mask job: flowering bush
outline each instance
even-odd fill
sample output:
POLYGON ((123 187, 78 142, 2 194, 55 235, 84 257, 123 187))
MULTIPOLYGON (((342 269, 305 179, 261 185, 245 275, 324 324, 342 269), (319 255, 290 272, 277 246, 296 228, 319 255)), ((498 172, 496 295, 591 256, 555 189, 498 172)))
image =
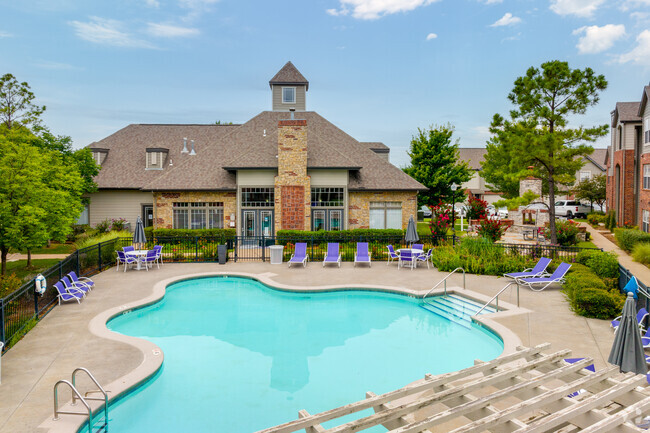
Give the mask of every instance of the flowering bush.
POLYGON ((501 224, 499 220, 495 219, 482 219, 479 227, 477 231, 480 236, 495 242, 501 239, 507 228, 507 226, 501 224))
POLYGON ((432 213, 431 220, 429 225, 431 233, 434 237, 442 237, 446 235, 447 231, 451 224, 452 220, 452 216, 451 214, 452 210, 450 205, 439 202, 438 205, 431 206, 432 213))
POLYGON ((111 222, 111 230, 114 231, 120 231, 125 230, 126 226, 128 222, 127 220, 123 218, 118 218, 120 219, 112 219, 111 222))
POLYGON ((468 219, 472 219, 477 220, 486 218, 487 214, 487 207, 488 205, 486 201, 471 196, 468 201, 467 216, 468 219))
MULTIPOLYGON (((556 224, 557 240, 559 244, 564 246, 569 245, 575 245, 577 242, 577 235, 579 231, 578 224, 572 220, 556 220, 556 224)), ((551 236, 550 228, 546 227, 544 230, 544 237, 550 240, 551 236)))

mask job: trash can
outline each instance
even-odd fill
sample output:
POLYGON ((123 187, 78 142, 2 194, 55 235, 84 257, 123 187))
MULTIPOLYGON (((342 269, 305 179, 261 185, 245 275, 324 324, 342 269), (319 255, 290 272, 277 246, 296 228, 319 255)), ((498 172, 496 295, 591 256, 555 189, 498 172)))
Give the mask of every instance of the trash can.
POLYGON ((218 263, 221 264, 226 264, 226 263, 228 259, 228 249, 226 244, 221 244, 217 246, 218 263))
POLYGON ((270 255, 270 263, 273 264, 282 264, 283 260, 283 250, 284 246, 282 245, 271 245, 270 247, 269 245, 270 255))

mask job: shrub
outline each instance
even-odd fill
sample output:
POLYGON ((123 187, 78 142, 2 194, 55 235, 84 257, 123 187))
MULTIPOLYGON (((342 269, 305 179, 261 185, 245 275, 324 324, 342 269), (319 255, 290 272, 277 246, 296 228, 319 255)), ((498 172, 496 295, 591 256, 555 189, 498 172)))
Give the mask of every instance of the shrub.
POLYGON ((125 219, 123 218, 119 218, 117 219, 112 219, 111 222, 111 230, 114 231, 120 231, 125 230, 126 226, 129 222, 125 219))
POLYGON ((604 214, 598 213, 591 213, 587 215, 587 220, 589 224, 595 227, 599 226, 600 223, 606 223, 608 217, 604 214))
POLYGON ((639 243, 634 246, 632 252, 632 256, 634 260, 638 262, 646 265, 650 265, 650 244, 646 243, 639 243))
POLYGON ((505 232, 507 227, 501 224, 499 220, 493 219, 482 219, 479 227, 477 231, 480 236, 484 238, 488 239, 492 242, 496 242, 502 237, 505 232))
POLYGON ((612 232, 613 232, 617 225, 616 218, 616 213, 613 209, 607 212, 606 218, 605 225, 608 230, 612 232))
POLYGON ((166 237, 215 237, 225 239, 234 237, 236 234, 236 230, 228 228, 226 229, 217 229, 219 228, 211 229, 154 229, 148 226, 145 230, 145 235, 149 241, 149 239, 166 237))
POLYGON ((650 234, 637 229, 625 229, 621 228, 615 230, 615 237, 618 244, 620 248, 628 252, 631 252, 636 244, 643 243, 650 243, 650 234))
POLYGON ((586 288, 580 291, 576 291, 570 302, 572 310, 581 316, 600 319, 611 319, 619 315, 623 307, 626 298, 621 293, 610 292, 595 288, 586 288))
POLYGON ((486 218, 487 214, 487 207, 488 205, 486 201, 477 198, 473 196, 468 198, 467 214, 467 218, 477 220, 486 218))
MULTIPOLYGON (((575 262, 585 266, 587 265, 587 261, 594 255, 599 253, 600 251, 594 249, 592 250, 584 250, 579 252, 575 259, 575 262)), ((576 267, 574 264, 570 271, 574 271, 576 267)))
POLYGON ((101 234, 106 233, 110 231, 111 224, 112 222, 108 218, 104 220, 99 222, 95 227, 96 230, 98 234, 101 234))
POLYGON ((449 227, 450 227, 452 219, 452 210, 450 206, 441 202, 437 205, 431 207, 432 212, 432 216, 429 225, 432 236, 437 237, 442 237, 446 236, 449 227))
MULTIPOLYGON (((556 220, 556 228, 557 240, 559 244, 564 246, 569 245, 575 245, 577 242, 577 235, 579 231, 578 227, 578 223, 570 220, 556 220)), ((551 237, 550 228, 547 226, 544 230, 544 235, 548 240, 551 237)))
POLYGON ((106 242, 113 239, 123 237, 130 237, 133 235, 127 231, 113 231, 106 233, 97 235, 97 236, 82 239, 75 244, 76 249, 81 249, 96 245, 100 243, 106 242))
POLYGON ((577 263, 587 266, 593 272, 601 278, 609 278, 618 279, 619 273, 619 266, 616 254, 609 252, 604 252, 596 250, 589 250, 585 251, 582 251, 577 255, 576 260, 577 263))
POLYGON ((23 283, 21 279, 14 274, 10 274, 8 275, 0 276, 0 298, 3 298, 19 289, 23 283))

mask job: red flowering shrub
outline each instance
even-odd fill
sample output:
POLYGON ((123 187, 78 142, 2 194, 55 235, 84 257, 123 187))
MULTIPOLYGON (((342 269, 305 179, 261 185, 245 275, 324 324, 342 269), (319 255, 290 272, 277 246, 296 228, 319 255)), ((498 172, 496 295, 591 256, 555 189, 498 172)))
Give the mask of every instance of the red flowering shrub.
POLYGON ((446 235, 448 229, 451 225, 452 219, 452 210, 450 205, 439 202, 438 205, 431 206, 432 214, 430 224, 429 224, 431 232, 434 237, 441 237, 446 235))
MULTIPOLYGON (((572 220, 556 220, 555 224, 556 226, 557 242, 561 245, 575 245, 577 242, 577 235, 579 231, 578 224, 572 220)), ((552 238, 551 237, 550 227, 546 227, 544 230, 544 236, 548 239, 552 238)))
POLYGON ((482 219, 479 227, 477 231, 480 236, 488 239, 494 242, 498 241, 502 237, 506 230, 507 226, 501 224, 499 220, 495 219, 482 219))
POLYGON ((467 218, 475 220, 483 219, 487 217, 487 207, 488 205, 486 201, 477 198, 473 196, 471 196, 468 201, 467 214, 467 218))

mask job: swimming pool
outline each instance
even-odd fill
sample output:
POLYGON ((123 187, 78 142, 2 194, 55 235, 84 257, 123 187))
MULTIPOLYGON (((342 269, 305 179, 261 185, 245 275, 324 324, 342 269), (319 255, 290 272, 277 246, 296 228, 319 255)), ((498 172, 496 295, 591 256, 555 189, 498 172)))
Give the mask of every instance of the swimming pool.
POLYGON ((295 419, 300 408, 315 413, 364 398, 366 391, 383 393, 422 378, 425 373, 439 374, 471 366, 474 359, 491 360, 503 351, 503 343, 494 334, 477 325, 467 329, 420 308, 416 299, 401 295, 364 291, 345 291, 322 293, 290 293, 272 289, 255 280, 237 277, 213 277, 182 281, 168 286, 165 297, 158 303, 115 318, 107 324, 113 331, 150 340, 161 347, 165 355, 164 366, 155 378, 110 408, 110 430, 122 433, 149 431, 163 432, 204 431, 250 432, 295 419))

